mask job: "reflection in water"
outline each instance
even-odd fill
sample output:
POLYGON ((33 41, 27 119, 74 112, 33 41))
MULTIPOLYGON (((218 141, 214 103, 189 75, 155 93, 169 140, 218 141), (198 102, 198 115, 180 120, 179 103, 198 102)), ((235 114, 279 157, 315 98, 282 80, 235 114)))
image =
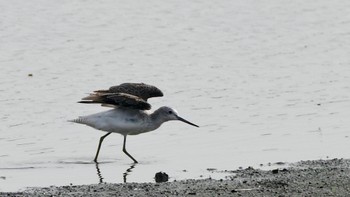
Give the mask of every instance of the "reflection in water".
POLYGON ((123 180, 125 184, 127 181, 127 176, 131 173, 133 168, 135 167, 136 163, 134 163, 130 166, 131 167, 127 169, 126 172, 123 173, 123 180))
MULTIPOLYGON (((135 168, 136 164, 137 163, 133 163, 123 174, 123 180, 125 184, 127 181, 127 176, 131 173, 133 168, 135 168)), ((99 163, 97 161, 95 164, 97 172, 98 178, 99 178, 99 182, 100 184, 103 183, 103 179, 104 179, 102 175, 101 171, 99 167, 99 163)))
POLYGON ((100 184, 103 183, 103 178, 101 174, 100 168, 99 167, 99 163, 97 162, 95 162, 96 170, 97 170, 97 174, 99 178, 99 182, 100 184))

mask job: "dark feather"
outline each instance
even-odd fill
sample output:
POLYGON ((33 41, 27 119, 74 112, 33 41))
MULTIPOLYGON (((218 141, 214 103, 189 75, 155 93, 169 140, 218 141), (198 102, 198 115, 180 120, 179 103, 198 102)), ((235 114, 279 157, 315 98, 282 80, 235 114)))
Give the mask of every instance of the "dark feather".
POLYGON ((106 100, 108 100, 109 101, 105 103, 119 106, 124 107, 133 108, 143 110, 147 110, 151 109, 151 105, 141 98, 140 98, 136 96, 124 93, 116 93, 106 96, 106 100))
POLYGON ((110 87, 108 90, 98 90, 93 92, 98 93, 124 93, 136 96, 143 99, 143 100, 147 101, 148 98, 155 97, 159 97, 163 96, 163 94, 161 90, 154 86, 145 84, 143 83, 124 83, 119 85, 110 87))
POLYGON ((125 83, 118 86, 114 86, 107 90, 98 90, 86 97, 82 98, 82 101, 79 101, 79 103, 89 104, 98 103, 102 104, 102 106, 113 106, 124 107, 143 110, 150 110, 151 106, 145 99, 152 97, 161 96, 163 95, 161 91, 156 87, 140 83, 125 83))

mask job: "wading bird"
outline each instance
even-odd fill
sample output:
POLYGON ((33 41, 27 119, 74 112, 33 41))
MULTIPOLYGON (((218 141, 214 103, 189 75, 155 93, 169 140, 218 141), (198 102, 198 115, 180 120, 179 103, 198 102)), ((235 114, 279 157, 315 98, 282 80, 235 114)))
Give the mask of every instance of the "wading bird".
POLYGON ((80 117, 70 121, 75 123, 84 124, 99 130, 108 132, 100 138, 94 161, 97 162, 98 157, 103 140, 112 133, 118 133, 124 136, 123 147, 122 151, 136 163, 139 163, 126 150, 126 139, 127 135, 136 135, 154 130, 160 127, 165 122, 172 120, 178 120, 199 128, 199 126, 184 119, 179 116, 176 110, 166 106, 161 107, 152 113, 145 111, 151 109, 151 105, 147 102, 148 98, 163 96, 163 93, 157 87, 141 83, 124 83, 120 85, 111 87, 107 90, 99 90, 95 91, 88 96, 83 98, 79 103, 91 104, 96 103, 106 106, 113 107, 113 109, 98 113, 80 117))

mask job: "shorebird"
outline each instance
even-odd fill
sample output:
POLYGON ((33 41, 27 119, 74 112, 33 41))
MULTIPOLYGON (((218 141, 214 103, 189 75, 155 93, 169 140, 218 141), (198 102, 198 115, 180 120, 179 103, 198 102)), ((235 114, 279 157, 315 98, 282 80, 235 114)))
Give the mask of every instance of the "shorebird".
POLYGON ((175 109, 165 106, 159 108, 152 113, 145 111, 151 109, 151 105, 147 102, 147 98, 163 96, 163 92, 154 86, 141 83, 123 83, 123 84, 111 87, 107 90, 96 90, 88 96, 83 98, 79 103, 91 104, 95 103, 102 104, 100 105, 114 108, 110 110, 81 117, 70 121, 75 123, 84 124, 99 130, 108 132, 100 138, 96 154, 94 160, 97 164, 98 157, 103 140, 112 133, 118 133, 124 136, 123 147, 123 152, 135 162, 133 163, 138 163, 136 159, 131 156, 126 150, 126 139, 127 135, 136 135, 152 131, 157 129, 165 122, 173 120, 178 120, 196 127, 200 127, 199 126, 190 122, 179 116, 175 109))

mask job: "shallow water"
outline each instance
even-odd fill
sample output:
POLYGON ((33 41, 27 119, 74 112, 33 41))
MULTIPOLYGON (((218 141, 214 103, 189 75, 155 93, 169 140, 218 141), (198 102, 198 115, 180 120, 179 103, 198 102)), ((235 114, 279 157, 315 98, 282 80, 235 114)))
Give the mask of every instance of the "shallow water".
POLYGON ((0 159, 0 191, 14 191, 25 187, 110 182, 152 182, 155 172, 164 171, 170 175, 171 180, 194 178, 224 178, 225 173, 213 173, 210 169, 224 170, 282 161, 287 162, 310 159, 323 159, 337 157, 349 158, 350 98, 350 18, 348 1, 298 1, 288 2, 276 1, 264 2, 243 0, 214 2, 206 1, 132 1, 39 1, 23 1, 1 2, 0 22, 0 90, 1 94, 0 159), (92 90, 105 88, 124 82, 143 82, 158 86, 164 93, 165 97, 150 99, 153 109, 166 105, 176 108, 181 116, 201 126, 197 128, 178 122, 169 122, 154 132, 128 137, 127 149, 140 163, 134 166, 129 158, 121 151, 123 139, 119 134, 110 135, 104 142, 100 155, 101 163, 97 166, 92 162, 99 139, 104 133, 82 125, 73 124, 66 120, 105 110, 101 106, 83 105, 75 102, 92 90))

